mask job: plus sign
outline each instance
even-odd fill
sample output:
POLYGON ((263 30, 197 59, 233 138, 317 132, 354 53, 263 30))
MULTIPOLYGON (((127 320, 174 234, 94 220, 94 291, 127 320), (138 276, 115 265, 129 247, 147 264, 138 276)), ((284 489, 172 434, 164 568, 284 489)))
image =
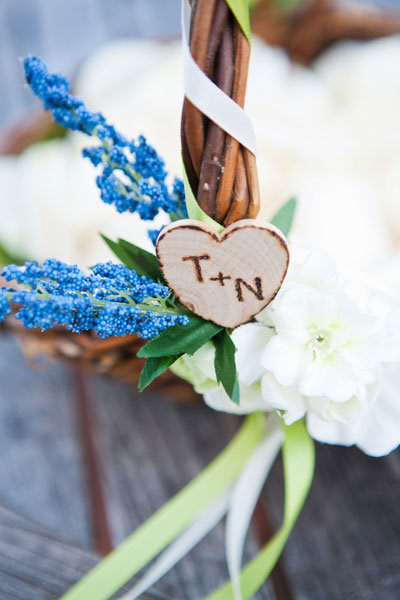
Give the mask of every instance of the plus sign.
POLYGON ((229 276, 224 276, 222 272, 219 272, 218 276, 210 278, 210 280, 215 281, 219 281, 219 282, 221 286, 225 286, 224 281, 226 279, 231 279, 231 277, 229 276))

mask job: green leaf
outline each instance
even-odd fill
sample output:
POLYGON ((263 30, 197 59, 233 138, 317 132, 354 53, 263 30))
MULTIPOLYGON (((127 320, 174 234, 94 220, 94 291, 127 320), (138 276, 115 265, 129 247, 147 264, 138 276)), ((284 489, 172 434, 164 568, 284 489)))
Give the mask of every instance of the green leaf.
POLYGON ((222 384, 225 390, 234 403, 239 404, 239 388, 235 360, 235 356, 236 348, 228 331, 224 329, 213 338, 213 342, 216 350, 214 365, 218 382, 222 384))
POLYGON ((140 349, 137 356, 145 358, 154 357, 162 357, 174 355, 187 354, 192 355, 202 346, 216 335, 222 328, 222 327, 195 315, 190 315, 188 325, 182 325, 179 324, 168 328, 163 331, 156 337, 151 340, 140 349))
POLYGON ((111 250, 122 263, 130 269, 134 269, 135 268, 133 260, 129 256, 123 248, 118 243, 113 241, 105 236, 104 234, 100 234, 102 238, 111 250))
POLYGON ((153 279, 158 280, 162 279, 161 273, 159 269, 156 257, 149 252, 125 240, 120 239, 116 242, 109 239, 105 235, 101 234, 102 238, 112 251, 121 261, 127 267, 136 271, 140 275, 144 275, 153 279))
POLYGON ((0 243, 0 266, 4 266, 11 263, 19 265, 23 265, 27 259, 21 255, 10 252, 4 245, 0 243))
POLYGON ((249 12, 249 0, 225 0, 231 9, 235 17, 242 29, 248 40, 249 44, 251 43, 251 34, 249 12))
POLYGON ((160 375, 167 369, 178 359, 180 355, 172 355, 174 356, 153 357, 148 359, 145 364, 140 376, 139 385, 140 392, 142 391, 160 375))
POLYGON ((296 208, 296 198, 291 198, 278 210, 272 219, 271 223, 281 230, 284 235, 287 236, 291 229, 294 216, 296 208))
POLYGON ((159 281, 162 277, 162 276, 155 256, 149 252, 123 239, 119 239, 118 243, 136 265, 135 269, 139 275, 145 275, 159 281))

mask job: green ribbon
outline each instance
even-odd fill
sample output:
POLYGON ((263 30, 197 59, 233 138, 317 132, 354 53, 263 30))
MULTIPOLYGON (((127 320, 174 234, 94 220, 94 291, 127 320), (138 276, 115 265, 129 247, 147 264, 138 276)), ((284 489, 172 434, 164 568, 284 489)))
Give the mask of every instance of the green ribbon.
MULTIPOLYGON (((248 563, 241 575, 241 587, 243 600, 251 598, 266 580, 276 563, 283 549, 308 494, 313 478, 315 459, 314 443, 307 431, 304 422, 298 421, 292 425, 284 428, 285 439, 282 451, 283 459, 285 490, 285 502, 283 524, 276 534, 254 559, 248 563)), ((228 582, 208 596, 205 600, 232 600, 233 596, 232 584, 228 582)))
POLYGON ((191 521, 235 480, 246 461, 261 440, 265 429, 265 417, 263 413, 254 413, 246 418, 241 428, 235 437, 210 465, 203 470, 197 477, 161 508, 65 594, 61 600, 107 600, 136 574, 186 528, 191 521))

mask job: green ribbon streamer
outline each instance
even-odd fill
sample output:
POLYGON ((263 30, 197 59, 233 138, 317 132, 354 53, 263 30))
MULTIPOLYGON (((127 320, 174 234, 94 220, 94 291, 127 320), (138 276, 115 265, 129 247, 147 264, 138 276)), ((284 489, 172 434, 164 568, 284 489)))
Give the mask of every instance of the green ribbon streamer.
POLYGON ((241 428, 235 437, 210 465, 203 470, 197 477, 161 508, 65 594, 61 600, 107 600, 161 551, 209 504, 226 489, 236 478, 244 464, 261 440, 265 429, 265 418, 263 413, 254 413, 246 418, 241 428))
POLYGON ((183 177, 185 192, 185 198, 187 210, 189 218, 206 223, 219 233, 223 231, 224 227, 218 223, 204 212, 199 205, 194 195, 189 182, 188 179, 184 164, 183 165, 183 177))
POLYGON ((249 0, 226 0, 226 2, 229 6, 235 17, 239 23, 250 44, 251 42, 250 18, 249 13, 249 0))
MULTIPOLYGON (((313 479, 315 459, 314 443, 308 433, 304 422, 299 421, 290 426, 284 427, 285 439, 282 451, 283 459, 285 490, 285 502, 283 524, 276 534, 254 559, 250 561, 242 572, 241 579, 241 587, 243 600, 251 598, 266 580, 276 563, 283 549, 307 496, 313 479)), ((233 596, 232 584, 228 582, 208 596, 205 600, 232 600, 233 596)))

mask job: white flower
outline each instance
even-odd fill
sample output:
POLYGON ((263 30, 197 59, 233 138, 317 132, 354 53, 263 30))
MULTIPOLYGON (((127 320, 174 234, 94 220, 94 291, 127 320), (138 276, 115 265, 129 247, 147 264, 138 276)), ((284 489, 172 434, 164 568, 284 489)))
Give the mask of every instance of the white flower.
POLYGON ((275 328, 275 333, 261 355, 260 361, 267 371, 272 371, 281 385, 297 387, 302 395, 313 397, 323 396, 334 402, 345 402, 350 399, 368 384, 376 382, 377 368, 381 362, 382 336, 375 317, 360 314, 357 305, 343 293, 319 291, 300 283, 287 290, 275 308, 270 309, 270 318, 275 328))
POLYGON ((260 390, 260 384, 257 382, 250 386, 239 385, 240 390, 240 401, 238 405, 233 402, 228 396, 222 386, 218 387, 215 391, 204 394, 204 400, 207 405, 215 410, 220 411, 237 414, 246 414, 258 411, 265 411, 271 408, 264 400, 260 390))
POLYGON ((274 301, 258 315, 257 322, 245 324, 233 331, 232 338, 237 349, 236 362, 240 387, 240 405, 234 404, 217 381, 214 366, 215 350, 211 341, 192 356, 184 356, 174 363, 172 370, 193 384, 196 391, 204 394, 205 403, 215 410, 239 414, 244 414, 256 411, 277 411, 288 425, 304 417, 310 434, 318 441, 346 446, 355 444, 369 455, 380 456, 389 453, 400 443, 400 398, 399 311, 380 303, 378 312, 372 301, 371 309, 381 315, 381 319, 360 306, 347 291, 348 287, 338 273, 333 261, 322 252, 313 252, 303 261, 292 264, 287 280, 274 301), (394 366, 386 365, 390 359, 394 366))
POLYGON ((291 268, 286 281, 284 289, 294 283, 301 283, 317 290, 334 291, 338 289, 342 286, 343 280, 338 271, 334 260, 329 255, 322 251, 313 251, 300 262, 295 263, 292 259, 291 268))
MULTIPOLYGON (((261 384, 260 392, 265 402, 265 410, 277 409, 288 425, 305 416, 308 428, 312 436, 319 441, 345 445, 357 444, 364 452, 373 455, 387 454, 400 443, 400 401, 395 392, 400 376, 383 364, 389 353, 384 351, 385 333, 383 320, 363 311, 348 293, 331 260, 323 253, 313 253, 302 263, 292 266, 286 282, 274 301, 258 317, 258 322, 246 324, 236 329, 231 335, 237 348, 236 359, 239 381, 247 385, 261 384)), ((399 355, 391 351, 391 358, 399 355)))
POLYGON ((191 383, 195 391, 200 394, 214 390, 219 388, 215 372, 214 364, 215 350, 214 345, 210 342, 208 342, 191 356, 186 354, 179 358, 170 368, 173 373, 191 383))
POLYGON ((185 354, 177 360, 170 368, 177 375, 192 384, 196 392, 200 394, 204 394, 204 399, 206 404, 215 410, 239 414, 245 414, 259 410, 266 410, 267 406, 260 392, 260 382, 249 386, 240 384, 239 388, 240 401, 239 405, 235 404, 229 397, 222 386, 218 384, 214 366, 215 350, 214 345, 210 342, 208 342, 191 356, 185 354))
MULTIPOLYGON (((290 424, 305 414, 303 399, 297 390, 282 387, 271 373, 266 372, 260 361, 263 352, 273 335, 273 331, 270 327, 266 327, 260 323, 250 323, 239 327, 233 331, 232 338, 237 348, 236 357, 236 363, 239 381, 242 386, 248 386, 256 391, 261 395, 262 401, 258 405, 258 410, 271 410, 276 409, 284 413, 285 423, 290 424), (257 382, 262 385, 256 389, 257 382)), ((250 404, 245 407, 249 408, 250 404)))

